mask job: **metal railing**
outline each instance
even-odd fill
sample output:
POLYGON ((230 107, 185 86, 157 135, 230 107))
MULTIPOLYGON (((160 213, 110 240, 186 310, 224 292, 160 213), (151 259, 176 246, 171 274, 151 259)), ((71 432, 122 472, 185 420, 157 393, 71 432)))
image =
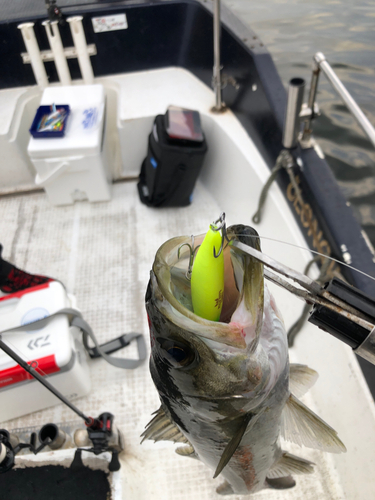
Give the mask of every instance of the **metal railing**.
POLYGON ((315 101, 320 71, 323 71, 328 80, 336 91, 365 133, 375 147, 375 129, 364 114, 325 58, 323 53, 319 52, 314 55, 314 65, 313 69, 309 96, 307 106, 302 111, 300 116, 305 121, 301 141, 302 147, 311 147, 311 136, 312 132, 311 123, 313 119, 317 114, 316 104, 315 101))

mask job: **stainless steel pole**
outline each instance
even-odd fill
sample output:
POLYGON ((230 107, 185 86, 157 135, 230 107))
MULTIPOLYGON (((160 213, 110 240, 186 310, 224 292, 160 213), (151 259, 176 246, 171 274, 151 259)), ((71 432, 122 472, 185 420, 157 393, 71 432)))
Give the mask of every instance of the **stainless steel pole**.
POLYGON ((300 120, 299 116, 300 114, 305 86, 305 80, 301 78, 294 78, 289 81, 287 106, 285 115, 283 135, 283 146, 288 149, 297 147, 298 142, 298 136, 300 129, 300 120))
POLYGON ((333 87, 337 92, 357 121, 374 146, 375 146, 375 129, 366 117, 340 80, 335 73, 332 68, 326 60, 325 56, 321 52, 315 53, 314 59, 321 69, 333 87))
POLYGON ((214 56, 213 79, 213 84, 215 92, 215 110, 220 111, 223 107, 222 99, 221 78, 220 46, 221 31, 220 14, 220 0, 214 0, 214 15, 213 19, 214 35, 214 56))
POLYGON ((309 141, 311 137, 312 131, 311 127, 311 123, 314 117, 315 106, 315 102, 318 85, 320 70, 319 64, 314 60, 314 67, 313 67, 311 80, 310 89, 308 100, 308 108, 310 111, 310 115, 305 119, 303 132, 301 141, 309 141))

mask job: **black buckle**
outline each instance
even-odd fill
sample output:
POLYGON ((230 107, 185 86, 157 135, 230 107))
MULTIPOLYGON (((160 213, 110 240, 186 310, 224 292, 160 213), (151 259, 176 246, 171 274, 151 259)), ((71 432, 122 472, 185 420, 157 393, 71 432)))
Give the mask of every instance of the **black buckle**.
MULTIPOLYGON (((132 335, 123 334, 117 338, 107 342, 100 345, 100 347, 106 354, 110 354, 119 350, 129 345, 134 336, 132 335)), ((93 359, 101 357, 101 355, 96 347, 89 347, 87 350, 90 357, 93 359)))

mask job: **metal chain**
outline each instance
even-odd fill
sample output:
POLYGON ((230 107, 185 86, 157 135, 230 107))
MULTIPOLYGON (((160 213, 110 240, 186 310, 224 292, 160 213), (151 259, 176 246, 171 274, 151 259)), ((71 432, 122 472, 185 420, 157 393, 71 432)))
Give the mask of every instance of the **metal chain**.
MULTIPOLYGON (((261 219, 262 211, 264 207, 269 190, 279 171, 283 168, 287 171, 290 181, 302 210, 304 217, 308 224, 308 231, 312 236, 313 241, 319 241, 318 232, 318 227, 313 223, 314 219, 312 210, 308 210, 303 198, 301 190, 297 182, 293 169, 295 165, 295 160, 288 150, 283 149, 280 153, 268 179, 262 190, 259 198, 258 207, 251 220, 255 223, 260 223, 261 219)), ((307 274, 313 264, 321 260, 320 274, 316 281, 321 284, 323 284, 331 279, 335 276, 345 281, 345 280, 336 264, 328 258, 321 256, 317 256, 310 261, 304 270, 304 274, 307 274)), ((304 324, 310 312, 311 306, 306 304, 299 319, 292 325, 288 332, 288 343, 290 348, 293 344, 295 338, 304 324)))
POLYGON ((261 217, 263 208, 265 204, 269 189, 276 177, 278 172, 283 166, 283 159, 280 153, 276 161, 274 168, 273 168, 269 177, 261 192, 259 199, 257 211, 255 213, 252 218, 252 221, 258 225, 261 221, 261 217))

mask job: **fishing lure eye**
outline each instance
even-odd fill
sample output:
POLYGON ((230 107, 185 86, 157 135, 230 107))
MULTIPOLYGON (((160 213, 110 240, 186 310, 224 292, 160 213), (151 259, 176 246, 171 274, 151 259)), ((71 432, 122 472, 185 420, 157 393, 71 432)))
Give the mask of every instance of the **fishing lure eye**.
POLYGON ((195 352, 188 346, 180 342, 168 339, 158 338, 157 340, 161 348, 161 352, 164 358, 173 366, 177 368, 186 367, 190 366, 196 358, 195 352))

